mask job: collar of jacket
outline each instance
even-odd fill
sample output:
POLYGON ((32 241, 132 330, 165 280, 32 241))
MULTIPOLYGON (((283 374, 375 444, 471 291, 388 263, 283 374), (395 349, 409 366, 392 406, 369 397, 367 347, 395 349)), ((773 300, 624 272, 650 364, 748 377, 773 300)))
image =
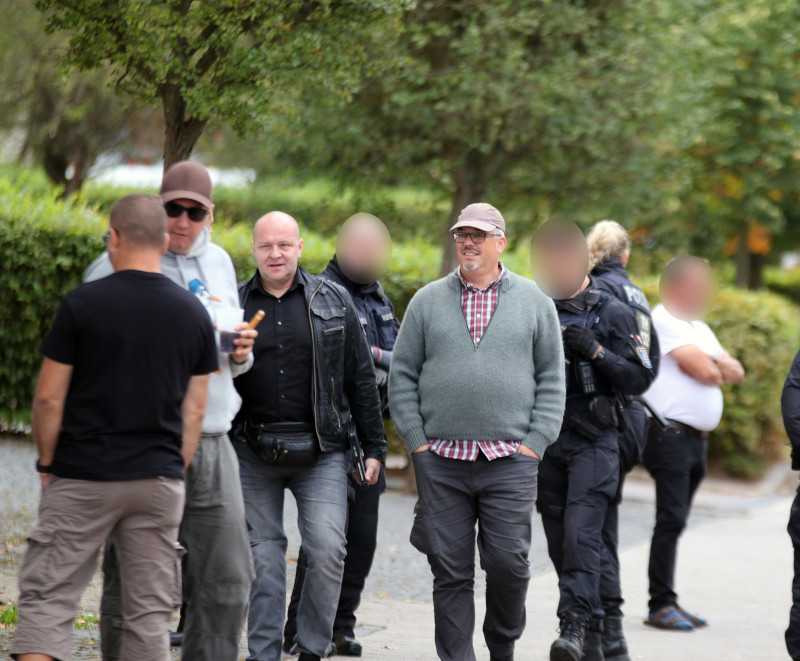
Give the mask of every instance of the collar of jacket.
POLYGON ((598 264, 593 268, 592 273, 598 275, 609 272, 617 272, 627 277, 627 272, 621 261, 616 258, 609 258, 598 264))
POLYGON ((320 274, 324 277, 329 277, 339 284, 346 288, 352 294, 369 295, 377 292, 381 292, 381 287, 378 281, 365 284, 357 283, 348 278, 339 264, 335 254, 329 262, 324 271, 320 274))
MULTIPOLYGON (((323 288, 326 282, 323 278, 309 274, 305 269, 299 267, 295 276, 298 283, 303 286, 305 298, 308 304, 311 297, 318 289, 323 288)), ((251 292, 259 286, 259 271, 256 269, 255 273, 250 279, 240 286, 240 301, 243 306, 251 292)))
MULTIPOLYGON (((462 282, 459 271, 460 266, 455 268, 446 278, 450 287, 460 291, 462 286, 462 282)), ((512 278, 510 277, 511 272, 506 268, 504 266, 500 278, 500 283, 499 287, 501 291, 507 291, 513 286, 512 278)))

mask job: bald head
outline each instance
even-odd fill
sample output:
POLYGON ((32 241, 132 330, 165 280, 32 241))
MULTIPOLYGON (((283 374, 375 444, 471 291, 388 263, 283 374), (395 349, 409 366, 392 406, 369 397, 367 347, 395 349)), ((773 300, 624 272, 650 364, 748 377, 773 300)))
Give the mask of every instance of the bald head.
POLYGON ((380 278, 386 267, 391 249, 391 240, 389 232, 384 223, 372 214, 360 212, 350 217, 343 223, 338 236, 336 254, 340 268, 350 280, 359 284, 370 284, 380 278))
POLYGON ((110 225, 117 233, 122 244, 131 248, 159 250, 163 252, 165 240, 167 217, 161 199, 156 196, 135 194, 123 197, 112 208, 110 216, 110 225))
POLYGON ((295 238, 300 239, 300 232, 299 223, 290 214, 280 211, 270 211, 258 219, 254 227, 254 241, 256 241, 260 235, 277 231, 284 232, 294 232, 295 238))
POLYGON ((263 286, 267 291, 281 295, 292 283, 295 277, 303 247, 303 243, 298 222, 289 214, 279 211, 271 211, 263 216, 256 222, 253 232, 253 254, 257 263, 263 286))

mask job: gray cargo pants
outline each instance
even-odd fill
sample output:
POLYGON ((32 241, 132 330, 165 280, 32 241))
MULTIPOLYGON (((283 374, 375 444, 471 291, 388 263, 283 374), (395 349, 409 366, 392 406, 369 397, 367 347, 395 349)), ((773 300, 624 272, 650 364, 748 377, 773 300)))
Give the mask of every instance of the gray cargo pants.
MULTIPOLYGON (((203 436, 186 478, 186 502, 178 539, 187 552, 183 576, 183 596, 186 608, 182 658, 193 661, 236 661, 239 657, 239 642, 246 614, 254 572, 246 526, 237 458, 226 434, 203 436)), ((103 596, 101 604, 101 635, 103 661, 116 661, 120 658, 120 578, 113 547, 106 550, 103 566, 104 576, 103 596)))
POLYGON ((108 539, 112 539, 121 560, 120 570, 127 588, 118 600, 120 629, 118 642, 121 658, 139 661, 163 661, 169 658, 167 631, 170 615, 180 600, 180 573, 177 536, 184 496, 183 480, 163 478, 126 481, 92 481, 55 478, 42 494, 38 523, 29 536, 28 547, 20 574, 19 621, 11 652, 12 656, 36 653, 65 661, 72 658, 73 638, 73 621, 79 610, 80 598, 96 571, 98 555, 108 539))

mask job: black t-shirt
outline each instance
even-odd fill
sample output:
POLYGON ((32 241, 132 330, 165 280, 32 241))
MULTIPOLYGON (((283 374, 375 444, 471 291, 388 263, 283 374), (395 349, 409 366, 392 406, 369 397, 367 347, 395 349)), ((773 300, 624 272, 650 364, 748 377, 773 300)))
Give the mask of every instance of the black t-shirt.
POLYGON ((279 299, 266 292, 259 282, 249 295, 245 307, 245 318, 250 318, 260 308, 266 313, 254 345, 254 363, 252 368, 233 381, 243 402, 237 420, 248 419, 256 423, 303 422, 313 426, 314 415, 312 401, 313 355, 311 331, 304 289, 297 277, 292 287, 279 299))
POLYGON ((197 299, 161 274, 127 270, 81 286, 66 296, 58 311, 52 328, 42 346, 43 355, 55 361, 74 366, 65 406, 63 420, 52 468, 54 474, 63 478, 94 480, 132 480, 159 477, 181 478, 183 474, 181 405, 191 376, 211 373, 218 368, 216 343, 209 315, 197 299))

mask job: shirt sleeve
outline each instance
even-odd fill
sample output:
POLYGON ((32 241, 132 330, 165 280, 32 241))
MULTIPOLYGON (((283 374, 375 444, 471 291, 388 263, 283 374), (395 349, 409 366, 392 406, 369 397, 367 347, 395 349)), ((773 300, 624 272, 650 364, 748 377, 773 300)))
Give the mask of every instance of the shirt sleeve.
POLYGON ((703 330, 703 332, 707 337, 707 347, 709 355, 713 358, 717 358, 723 355, 725 351, 714 332, 705 322, 699 322, 703 330))
POLYGON ((41 350, 43 355, 50 359, 63 364, 74 365, 77 357, 78 336, 74 314, 68 300, 64 299, 58 309, 52 327, 43 342, 41 350))
POLYGON ((219 369, 218 350, 213 326, 209 317, 205 310, 201 309, 198 313, 199 336, 198 345, 198 356, 191 374, 195 376, 203 375, 213 373, 219 369))
POLYGON ((691 328, 689 324, 661 310, 653 315, 653 324, 657 332, 661 355, 666 356, 674 350, 680 347, 697 343, 691 328))

